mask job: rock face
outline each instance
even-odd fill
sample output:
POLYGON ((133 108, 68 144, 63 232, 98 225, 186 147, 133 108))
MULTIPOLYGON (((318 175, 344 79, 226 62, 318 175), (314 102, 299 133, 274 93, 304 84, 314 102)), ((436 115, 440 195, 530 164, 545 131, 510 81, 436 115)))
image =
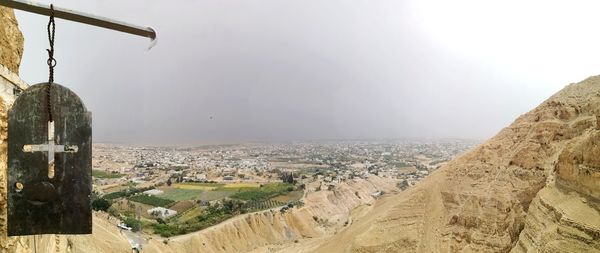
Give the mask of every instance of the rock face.
POLYGON ((523 115, 493 138, 475 149, 452 161, 415 187, 378 203, 369 217, 321 244, 317 252, 557 252, 600 252, 600 77, 595 76, 576 84, 571 84, 530 112, 523 115), (340 241, 347 242, 344 247, 339 245, 340 241))
POLYGON ((11 72, 18 73, 20 63, 23 52, 23 37, 21 32, 18 28, 18 24, 14 14, 13 10, 5 7, 0 7, 0 64, 5 65, 11 72))
MULTIPOLYGON (((6 233, 6 184, 7 152, 7 112, 9 105, 4 97, 0 97, 0 252, 20 252, 24 250, 23 245, 25 241, 20 238, 7 238, 6 233)), ((17 22, 15 18, 13 10, 5 7, 0 7, 0 64, 4 65, 11 71, 17 73, 19 66, 23 50, 23 38, 21 33, 17 26, 17 22)))
POLYGON ((570 86, 553 98, 560 107, 574 108, 573 112, 567 112, 569 138, 564 144, 557 157, 554 161, 555 165, 545 188, 539 192, 530 206, 525 223, 525 228, 512 252, 600 252, 600 124, 600 77, 593 77, 579 84, 570 86))

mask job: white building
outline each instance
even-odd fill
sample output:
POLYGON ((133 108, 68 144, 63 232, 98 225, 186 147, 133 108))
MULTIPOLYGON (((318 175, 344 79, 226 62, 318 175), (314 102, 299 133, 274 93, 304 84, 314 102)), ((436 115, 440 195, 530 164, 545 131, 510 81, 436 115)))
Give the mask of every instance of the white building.
POLYGON ((166 219, 177 214, 177 211, 160 207, 154 207, 156 208, 149 209, 147 212, 148 214, 158 218, 166 219))

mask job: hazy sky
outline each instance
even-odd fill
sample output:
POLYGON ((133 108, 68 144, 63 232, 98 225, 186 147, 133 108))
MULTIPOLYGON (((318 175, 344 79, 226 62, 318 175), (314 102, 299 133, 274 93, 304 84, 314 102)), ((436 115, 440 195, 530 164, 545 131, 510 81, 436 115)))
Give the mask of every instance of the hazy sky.
MULTIPOLYGON (((599 3, 595 1, 557 1, 405 0, 274 0, 140 1, 105 0, 101 1, 52 1, 58 6, 152 27, 158 32, 158 44, 148 52, 148 39, 62 20, 56 20, 56 82, 75 90, 93 113, 94 141, 167 144, 184 143, 190 144, 305 139, 439 137, 488 138, 566 85, 599 73, 600 62, 599 3)), ((30 84, 47 81, 46 50, 48 46, 46 35, 47 17, 16 11, 18 20, 25 37, 25 50, 20 71, 21 77, 30 84)))

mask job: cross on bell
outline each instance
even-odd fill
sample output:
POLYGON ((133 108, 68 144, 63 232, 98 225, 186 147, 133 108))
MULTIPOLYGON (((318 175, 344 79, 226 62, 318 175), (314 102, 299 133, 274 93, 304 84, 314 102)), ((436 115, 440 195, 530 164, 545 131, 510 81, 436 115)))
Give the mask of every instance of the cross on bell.
POLYGON ((75 153, 78 151, 78 147, 75 145, 57 145, 55 142, 54 121, 48 121, 48 139, 47 144, 28 144, 23 146, 23 152, 33 153, 34 152, 47 152, 48 162, 48 178, 54 178, 55 172, 55 153, 75 153))
POLYGON ((77 95, 65 87, 55 83, 52 83, 51 96, 47 96, 47 82, 30 86, 16 99, 8 114, 8 194, 7 231, 9 236, 41 234, 91 234, 91 202, 90 198, 92 191, 91 161, 92 141, 91 114, 77 95), (52 122, 47 111, 39 108, 47 108, 49 104, 54 116, 52 122))

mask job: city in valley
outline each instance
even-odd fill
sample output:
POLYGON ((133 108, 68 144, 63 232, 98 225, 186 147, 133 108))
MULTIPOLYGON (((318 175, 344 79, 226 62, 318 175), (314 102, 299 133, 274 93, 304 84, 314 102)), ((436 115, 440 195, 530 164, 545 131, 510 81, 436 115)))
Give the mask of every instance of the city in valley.
MULTIPOLYGON (((220 223, 235 216, 264 211, 275 212, 287 212, 294 208, 299 208, 311 201, 310 195, 322 191, 335 192, 350 189, 344 186, 363 181, 370 182, 370 188, 363 187, 350 194, 369 203, 376 201, 380 196, 404 190, 416 184, 446 162, 476 145, 479 141, 469 140, 444 139, 438 140, 339 141, 327 141, 191 146, 152 146, 109 144, 95 144, 93 155, 93 209, 108 212, 107 219, 117 225, 135 241, 135 235, 157 235, 168 237, 194 232, 220 223)), ((315 221, 322 222, 321 218, 315 217, 315 221)))

